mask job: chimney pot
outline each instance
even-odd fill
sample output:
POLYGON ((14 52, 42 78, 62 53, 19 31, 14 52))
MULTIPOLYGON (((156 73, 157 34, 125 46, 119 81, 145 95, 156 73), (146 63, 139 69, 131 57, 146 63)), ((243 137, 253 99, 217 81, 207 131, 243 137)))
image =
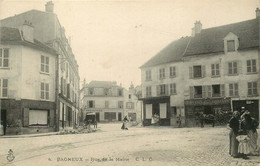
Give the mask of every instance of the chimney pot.
POLYGON ((190 36, 194 37, 195 35, 200 33, 202 28, 202 25, 200 21, 196 21, 194 24, 194 28, 192 28, 192 35, 190 36))
POLYGON ((260 18, 260 9, 258 8, 257 7, 255 11, 256 13, 256 18, 260 18))
POLYGON ((54 9, 54 5, 52 1, 50 1, 46 3, 45 6, 45 11, 48 12, 53 13, 54 9))

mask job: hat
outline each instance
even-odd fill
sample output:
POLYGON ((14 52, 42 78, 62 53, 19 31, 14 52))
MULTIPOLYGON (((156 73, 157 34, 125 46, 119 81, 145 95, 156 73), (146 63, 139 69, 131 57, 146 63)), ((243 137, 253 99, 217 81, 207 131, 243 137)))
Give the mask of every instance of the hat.
POLYGON ((241 109, 245 109, 245 107, 241 107, 241 109))

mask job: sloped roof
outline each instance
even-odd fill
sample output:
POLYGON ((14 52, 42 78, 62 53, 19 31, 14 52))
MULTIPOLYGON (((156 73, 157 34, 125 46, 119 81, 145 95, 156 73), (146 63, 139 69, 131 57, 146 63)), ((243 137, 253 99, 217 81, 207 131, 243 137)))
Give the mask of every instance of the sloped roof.
POLYGON ((96 80, 92 81, 86 86, 89 87, 98 87, 109 88, 115 86, 113 87, 118 86, 115 81, 94 81, 96 80))
POLYGON ((52 48, 41 42, 35 39, 33 43, 28 41, 23 40, 23 39, 18 29, 14 28, 6 27, 0 27, 0 43, 18 44, 22 44, 44 51, 54 54, 56 54, 56 51, 52 48))
POLYGON ((195 35, 197 36, 193 37, 192 37, 186 52, 185 55, 186 56, 194 55, 203 54, 209 53, 224 52, 224 41, 223 39, 227 36, 229 32, 231 32, 237 36, 238 36, 239 41, 239 45, 238 50, 259 46, 259 23, 256 18, 252 20, 249 20, 237 23, 216 27, 206 29, 202 29, 201 33, 195 35))
POLYGON ((184 37, 172 42, 158 53, 144 64, 139 68, 148 67, 149 67, 157 65, 181 60, 187 46, 191 37, 184 37))
POLYGON ((195 37, 185 37, 171 43, 163 49, 157 54, 149 60, 143 65, 139 68, 145 67, 149 67, 158 65, 166 63, 175 62, 181 61, 183 57, 202 54, 213 53, 224 52, 224 38, 231 32, 237 36, 239 40, 239 45, 238 50, 241 50, 260 46, 259 45, 259 24, 260 24, 258 19, 254 19, 245 21, 231 24, 206 29, 202 29, 201 33, 195 35, 195 37))

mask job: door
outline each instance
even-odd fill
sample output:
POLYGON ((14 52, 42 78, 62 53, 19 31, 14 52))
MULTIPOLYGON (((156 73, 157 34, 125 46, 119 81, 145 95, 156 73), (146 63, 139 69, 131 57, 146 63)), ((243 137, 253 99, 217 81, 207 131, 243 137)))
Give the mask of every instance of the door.
POLYGON ((118 112, 118 121, 121 121, 122 119, 122 113, 120 112, 118 112))
POLYGON ((1 123, 3 126, 3 130, 5 131, 3 131, 5 136, 6 132, 6 110, 1 110, 1 122, 3 123, 1 123))

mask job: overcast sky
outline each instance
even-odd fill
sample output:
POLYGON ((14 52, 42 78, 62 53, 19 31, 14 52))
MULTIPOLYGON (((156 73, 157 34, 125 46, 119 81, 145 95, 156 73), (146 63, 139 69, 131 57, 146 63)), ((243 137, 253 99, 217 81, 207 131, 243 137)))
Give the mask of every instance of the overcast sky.
MULTIPOLYGON (((260 0, 172 0, 168 1, 160 0, 155 1, 149 0, 138 1, 136 0, 80 0, 63 1, 53 0, 54 6, 54 11, 58 16, 59 20, 66 30, 66 36, 71 36, 71 45, 77 61, 79 65, 79 72, 81 81, 85 78, 88 83, 92 80, 115 81, 119 84, 121 83, 127 89, 132 81, 136 85, 141 85, 141 73, 139 67, 152 57, 172 41, 182 37, 191 35, 191 30, 196 20, 200 20, 202 24, 202 29, 228 24, 255 18, 255 9, 260 6, 260 0)), ((1 19, 33 9, 44 11, 46 1, 18 0, 0 0, 0 19, 1 19)))

